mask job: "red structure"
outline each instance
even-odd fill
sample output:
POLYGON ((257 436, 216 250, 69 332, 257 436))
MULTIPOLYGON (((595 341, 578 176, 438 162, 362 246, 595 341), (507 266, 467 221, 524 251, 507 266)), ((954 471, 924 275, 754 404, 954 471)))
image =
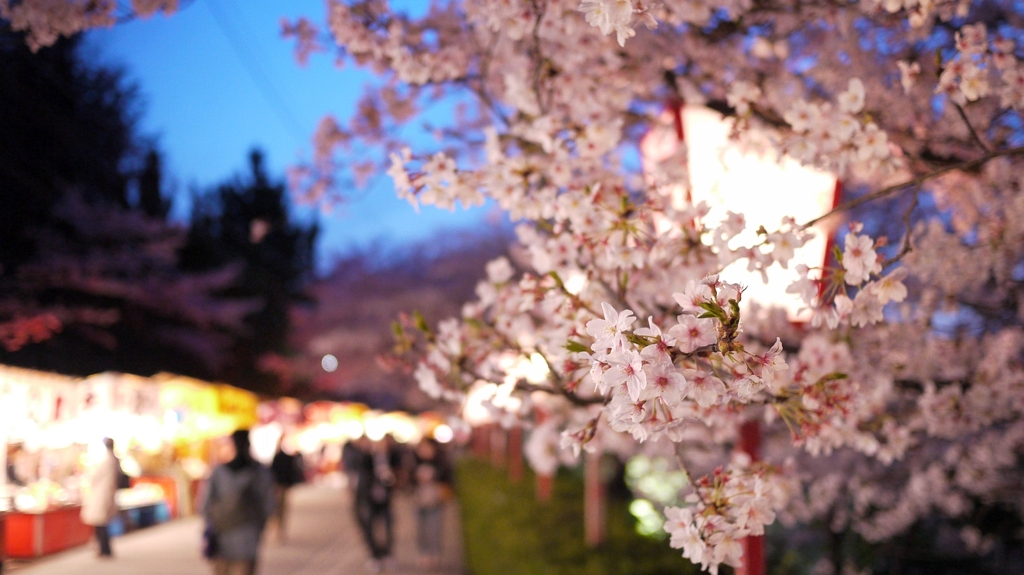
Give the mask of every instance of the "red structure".
POLYGON ((508 470, 509 478, 513 483, 517 483, 522 480, 524 471, 523 452, 523 430, 519 425, 515 425, 508 431, 507 440, 508 470))
POLYGON ((169 518, 173 519, 181 516, 178 496, 179 492, 178 482, 173 477, 159 476, 140 476, 131 480, 132 487, 139 484, 152 485, 156 485, 160 487, 162 492, 162 500, 167 506, 169 514, 169 518))
MULTIPOLYGON (((741 544, 743 548, 743 565, 735 570, 738 575, 765 575, 766 569, 764 536, 748 536, 742 540, 741 544)), ((750 457, 752 461, 758 461, 760 456, 761 438, 761 431, 759 422, 754 420, 744 422, 741 426, 739 449, 750 457)))
MULTIPOLYGON (((640 145, 641 153, 646 161, 661 161, 672 156, 687 136, 687 120, 684 116, 685 103, 673 101, 666 106, 667 116, 663 116, 661 122, 650 130, 640 145)), ((709 162, 690 157, 691 169, 690 176, 692 187, 687 191, 685 201, 713 200, 741 205, 745 204, 745 199, 737 196, 750 192, 742 188, 730 188, 728 183, 720 187, 715 185, 717 197, 712 198, 705 189, 700 197, 692 197, 698 179, 706 186, 705 178, 712 176, 714 166, 709 162)), ((796 202, 828 211, 832 209, 839 203, 843 185, 837 177, 829 187, 822 186, 829 181, 820 177, 817 182, 812 182, 807 189, 810 195, 805 198, 791 198, 796 202)), ((744 555, 743 566, 736 570, 738 575, 762 575, 766 574, 764 539, 760 537, 746 537, 742 542, 744 555)), ((760 458, 761 432, 759 421, 751 420, 741 425, 738 449, 749 455, 754 462, 760 458)), ((709 136, 714 141, 716 131, 715 124, 721 124, 723 120, 710 111, 693 106, 691 118, 699 129, 697 134, 689 134, 699 141, 709 136)), ((818 231, 826 239, 820 246, 821 252, 803 256, 815 261, 806 261, 807 265, 825 265, 833 248, 833 231, 819 224, 818 231)), ((706 151, 709 142, 691 142, 699 151, 706 151)), ((786 181, 800 173, 801 168, 796 167, 785 175, 786 181)), ((774 294, 758 294, 769 299, 770 304, 774 294)), ((789 318, 797 323, 803 323, 791 313, 789 318)), ((811 213, 810 218, 822 214, 811 213)))
POLYGON ((84 525, 79 518, 81 506, 66 506, 40 513, 11 512, 6 515, 4 523, 6 556, 12 558, 35 558, 85 544, 92 538, 93 531, 92 527, 84 525))
POLYGON ((602 454, 586 452, 584 456, 584 489, 585 493, 584 510, 584 523, 585 539, 588 546, 596 547, 605 541, 607 519, 606 490, 602 475, 601 464, 602 454))
POLYGON ((6 536, 5 532, 6 518, 7 512, 0 512, 0 542, 5 542, 0 545, 0 573, 2 573, 4 560, 5 560, 7 555, 6 548, 6 536))

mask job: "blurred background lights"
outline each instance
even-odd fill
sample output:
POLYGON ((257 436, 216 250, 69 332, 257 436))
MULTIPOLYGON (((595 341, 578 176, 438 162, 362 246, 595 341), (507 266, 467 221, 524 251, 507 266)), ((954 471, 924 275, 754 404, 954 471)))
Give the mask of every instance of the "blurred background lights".
POLYGON ((327 372, 333 372, 337 369, 339 364, 337 358, 331 354, 327 354, 323 356, 321 363, 323 369, 327 372))
POLYGON ((588 282, 587 276, 579 270, 572 270, 568 275, 564 283, 566 290, 573 295, 577 295, 583 291, 588 282))
POLYGON ((442 444, 449 443, 454 437, 454 433, 451 427, 445 424, 439 424, 433 431, 433 436, 436 441, 442 444))
POLYGON ((652 536, 656 537, 663 534, 664 521, 661 515, 650 501, 643 499, 636 499, 629 505, 629 511, 637 519, 636 530, 639 534, 646 536, 652 536))

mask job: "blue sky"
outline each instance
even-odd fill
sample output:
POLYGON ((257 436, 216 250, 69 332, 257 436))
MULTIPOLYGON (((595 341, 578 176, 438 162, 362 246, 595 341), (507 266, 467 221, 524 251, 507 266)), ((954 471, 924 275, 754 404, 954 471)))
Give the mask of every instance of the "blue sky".
MULTIPOLYGON (((317 55, 303 68, 293 58, 292 43, 280 37, 280 19, 305 16, 318 24, 325 23, 325 3, 321 0, 186 0, 178 14, 134 21, 89 33, 87 50, 102 63, 122 66, 140 89, 145 104, 140 127, 145 134, 156 136, 167 161, 167 170, 177 182, 174 216, 183 218, 188 212, 188 189, 209 187, 246 168, 248 150, 257 145, 265 151, 271 172, 282 177, 287 167, 310 155, 310 140, 320 118, 331 113, 344 123, 353 113, 363 86, 374 80, 372 74, 350 65, 337 69, 331 55, 317 55)), ((368 189, 355 192, 349 202, 334 213, 320 217, 323 231, 318 251, 321 271, 326 268, 333 254, 374 246, 397 249, 410 242, 422 241, 449 230, 462 230, 486 225, 488 208, 450 212, 423 207, 418 215, 409 204, 395 197, 389 178, 383 177, 368 189)), ((312 217, 307 209, 301 217, 312 217)))

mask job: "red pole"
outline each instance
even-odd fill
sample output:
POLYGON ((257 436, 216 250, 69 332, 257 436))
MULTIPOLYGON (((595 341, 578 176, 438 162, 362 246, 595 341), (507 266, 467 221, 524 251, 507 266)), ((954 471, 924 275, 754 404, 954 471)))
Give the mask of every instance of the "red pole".
POLYGON ((507 449, 508 455, 508 468, 509 478, 513 483, 517 483, 523 478, 523 461, 522 428, 516 424, 509 430, 508 435, 507 449))
POLYGON ((500 469, 505 467, 507 446, 506 441, 506 431, 498 424, 491 424, 490 435, 491 453, 491 463, 493 467, 500 469))
POLYGON ((488 424, 483 424, 473 427, 472 432, 472 451, 475 456, 482 459, 487 459, 490 448, 490 436, 488 424))
MULTIPOLYGON (((747 536, 741 542, 743 553, 743 565, 735 570, 737 575, 766 575, 766 569, 764 541, 763 536, 747 536)), ((758 461, 761 447, 761 429, 757 420, 745 421, 741 426, 739 446, 740 450, 749 455, 752 461, 758 461)))
POLYGON ((537 500, 542 502, 550 500, 553 494, 553 476, 545 474, 536 474, 536 496, 537 500))
POLYGON ((584 513, 585 541, 589 547, 596 547, 603 543, 605 536, 606 515, 605 502, 605 488, 601 476, 601 454, 587 452, 584 456, 584 472, 585 490, 584 513))
MULTIPOLYGON (((542 502, 550 500, 553 494, 553 475, 542 474, 538 472, 536 475, 536 482, 535 487, 537 500, 542 502)), ((539 426, 544 422, 547 417, 546 413, 542 408, 538 407, 536 411, 535 425, 539 426)))

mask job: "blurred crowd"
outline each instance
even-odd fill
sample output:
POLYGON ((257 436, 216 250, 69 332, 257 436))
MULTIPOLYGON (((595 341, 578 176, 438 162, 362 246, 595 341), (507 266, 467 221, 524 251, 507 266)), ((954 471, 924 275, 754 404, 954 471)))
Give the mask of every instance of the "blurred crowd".
POLYGON ((214 468, 209 480, 202 508, 205 521, 204 553, 212 562, 216 575, 253 575, 256 571, 260 545, 265 535, 284 545, 288 539, 289 494, 292 487, 307 480, 340 472, 351 497, 353 513, 370 557, 366 564, 367 570, 374 573, 394 568, 395 521, 393 502, 397 494, 402 493, 414 501, 419 567, 430 570, 440 566, 442 545, 444 504, 452 497, 452 469, 448 454, 438 442, 428 436, 415 444, 401 444, 388 434, 376 441, 364 436, 344 444, 338 468, 320 466, 327 457, 307 463, 286 440, 282 440, 270 466, 264 466, 253 458, 248 430, 239 430, 232 435, 233 454, 226 462, 214 468))

